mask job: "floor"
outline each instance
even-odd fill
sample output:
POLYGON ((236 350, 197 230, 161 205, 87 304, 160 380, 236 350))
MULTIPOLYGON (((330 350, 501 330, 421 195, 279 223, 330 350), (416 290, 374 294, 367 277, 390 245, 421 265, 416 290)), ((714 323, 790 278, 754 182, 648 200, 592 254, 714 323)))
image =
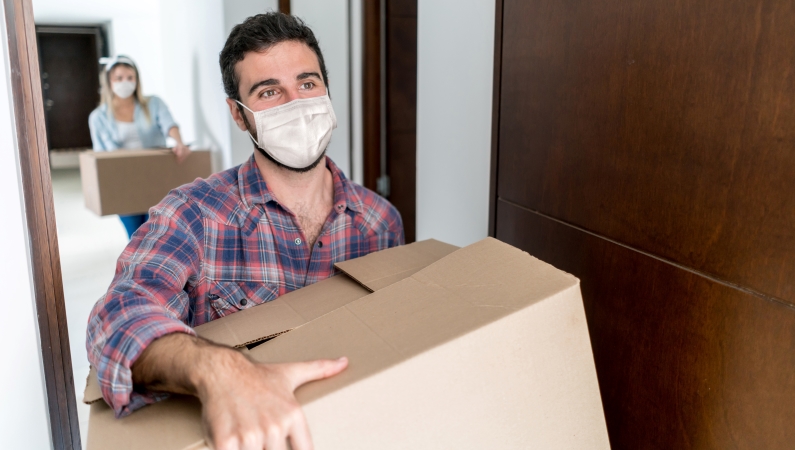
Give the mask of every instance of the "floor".
POLYGON ((124 228, 116 216, 99 217, 84 206, 79 169, 53 169, 52 181, 66 310, 82 444, 86 445, 89 407, 82 403, 82 394, 89 368, 85 346, 86 325, 91 308, 105 292, 114 274, 115 262, 128 241, 124 228))

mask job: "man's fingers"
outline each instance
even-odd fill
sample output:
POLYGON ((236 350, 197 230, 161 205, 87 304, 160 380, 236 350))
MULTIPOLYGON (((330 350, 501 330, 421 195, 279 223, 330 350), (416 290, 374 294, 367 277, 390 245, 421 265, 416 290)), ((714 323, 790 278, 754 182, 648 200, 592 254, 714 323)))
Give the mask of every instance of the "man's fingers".
POLYGON ((266 450, 287 450, 286 442, 286 434, 280 430, 272 429, 267 432, 265 447, 266 450))
POLYGON ((285 374, 290 382, 293 390, 297 389, 298 387, 311 381, 327 378, 335 375, 343 371, 348 366, 348 360, 345 356, 336 360, 318 360, 306 362, 284 364, 285 374))
POLYGON ((295 420, 289 433, 289 438, 292 450, 313 450, 313 445, 308 425, 304 416, 301 413, 300 417, 295 420))

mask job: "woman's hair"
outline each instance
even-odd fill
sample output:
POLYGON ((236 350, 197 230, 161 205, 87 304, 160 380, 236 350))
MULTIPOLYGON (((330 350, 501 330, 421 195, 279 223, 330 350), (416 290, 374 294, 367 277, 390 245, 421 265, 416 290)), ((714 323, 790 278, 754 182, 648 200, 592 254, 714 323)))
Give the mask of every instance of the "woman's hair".
MULTIPOLYGON (((107 112, 110 117, 114 117, 114 112, 113 101, 114 94, 111 88, 110 75, 113 69, 119 66, 125 66, 134 70, 136 77, 136 87, 133 96, 140 106, 147 120, 151 121, 148 105, 148 98, 144 97, 142 93, 140 75, 135 65, 124 62, 112 62, 107 64, 100 74, 101 97, 100 101, 100 105, 107 105, 107 112)), ((132 62, 130 58, 120 55, 116 58, 122 57, 132 62)))

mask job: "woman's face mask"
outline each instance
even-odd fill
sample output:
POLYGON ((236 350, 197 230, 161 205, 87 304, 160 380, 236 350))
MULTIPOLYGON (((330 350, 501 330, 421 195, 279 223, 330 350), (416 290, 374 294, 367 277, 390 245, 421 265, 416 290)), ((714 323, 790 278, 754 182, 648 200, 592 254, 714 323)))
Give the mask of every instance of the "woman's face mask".
POLYGON ((128 98, 134 93, 137 86, 137 77, 135 69, 123 63, 117 65, 112 68, 108 76, 112 92, 118 97, 124 99, 128 98))
POLYGON ((257 132, 257 145, 275 160, 288 167, 296 169, 304 169, 316 161, 325 150, 331 138, 332 132, 337 123, 330 99, 327 94, 322 96, 304 99, 299 99, 285 104, 261 111, 253 111, 238 101, 238 103, 254 115, 257 132))
POLYGON ((112 83, 111 88, 114 94, 120 98, 125 99, 131 96, 134 92, 136 88, 137 84, 135 81, 117 81, 112 83))

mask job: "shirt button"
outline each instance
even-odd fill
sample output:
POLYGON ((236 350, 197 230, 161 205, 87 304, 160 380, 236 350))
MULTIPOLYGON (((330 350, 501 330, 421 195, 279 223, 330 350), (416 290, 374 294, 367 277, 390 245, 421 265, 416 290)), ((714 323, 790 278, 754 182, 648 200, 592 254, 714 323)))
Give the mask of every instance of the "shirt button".
POLYGON ((318 241, 318 244, 317 244, 320 249, 321 247, 322 249, 323 245, 322 241, 318 241))
POLYGON ((239 303, 240 303, 241 306, 245 306, 247 303, 248 302, 246 298, 242 298, 239 303))
POLYGON ((294 242, 295 242, 296 245, 301 245, 302 241, 300 238, 296 238, 294 242))

